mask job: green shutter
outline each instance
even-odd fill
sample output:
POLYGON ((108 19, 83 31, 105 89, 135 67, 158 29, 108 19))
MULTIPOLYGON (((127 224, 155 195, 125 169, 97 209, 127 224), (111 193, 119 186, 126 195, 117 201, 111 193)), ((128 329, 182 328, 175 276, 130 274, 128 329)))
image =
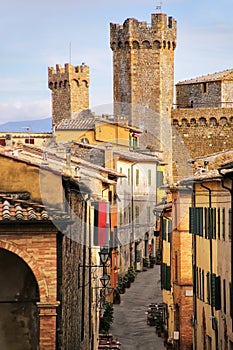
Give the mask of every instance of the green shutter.
POLYGON ((189 233, 190 233, 194 234, 195 228, 194 229, 195 221, 195 209, 194 207, 190 207, 189 210, 189 233))
POLYGON ((167 220, 164 218, 162 218, 162 239, 165 240, 166 240, 166 236, 167 226, 167 220))
POLYGON ((215 307, 216 295, 215 291, 216 281, 216 274, 212 274, 211 277, 211 304, 214 308, 215 307))
POLYGON ((164 289, 169 290, 171 289, 170 280, 170 266, 166 266, 166 288, 164 289))
POLYGON ((172 228, 172 220, 169 220, 168 223, 168 242, 171 242, 171 238, 172 228))
POLYGON ((212 235, 213 239, 216 239, 216 208, 213 208, 213 237, 212 235))

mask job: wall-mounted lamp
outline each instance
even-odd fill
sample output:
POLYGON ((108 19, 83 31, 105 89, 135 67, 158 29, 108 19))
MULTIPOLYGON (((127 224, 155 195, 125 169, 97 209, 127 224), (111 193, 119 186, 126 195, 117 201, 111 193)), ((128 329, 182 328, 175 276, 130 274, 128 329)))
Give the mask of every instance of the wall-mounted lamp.
POLYGON ((109 251, 107 247, 102 247, 99 253, 100 260, 103 265, 105 265, 107 263, 109 256, 109 251))
POLYGON ((100 279, 100 281, 103 287, 106 288, 110 281, 110 276, 106 274, 104 274, 100 279))

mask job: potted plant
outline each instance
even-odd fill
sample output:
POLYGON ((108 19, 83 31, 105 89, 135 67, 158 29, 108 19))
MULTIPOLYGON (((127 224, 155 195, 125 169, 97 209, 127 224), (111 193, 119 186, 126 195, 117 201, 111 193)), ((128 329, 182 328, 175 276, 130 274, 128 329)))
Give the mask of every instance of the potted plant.
POLYGON ((143 271, 147 271, 147 269, 149 266, 149 258, 148 257, 144 257, 143 260, 143 271))
POLYGON ((118 279, 118 289, 120 294, 124 294, 125 292, 126 287, 125 286, 125 282, 122 276, 119 276, 118 279))
POLYGON ((130 288, 131 284, 131 282, 130 282, 128 274, 125 274, 123 278, 125 285, 126 288, 130 288))
POLYGON ((150 259, 150 268, 153 268, 156 262, 156 261, 155 257, 151 256, 150 257, 149 261, 150 259))
POLYGON ((134 267, 130 267, 128 270, 128 277, 131 283, 134 282, 136 275, 136 273, 134 269, 132 268, 134 267))
POLYGON ((121 299, 120 292, 118 288, 116 288, 115 290, 114 288, 113 297, 113 304, 119 304, 121 303, 121 299))

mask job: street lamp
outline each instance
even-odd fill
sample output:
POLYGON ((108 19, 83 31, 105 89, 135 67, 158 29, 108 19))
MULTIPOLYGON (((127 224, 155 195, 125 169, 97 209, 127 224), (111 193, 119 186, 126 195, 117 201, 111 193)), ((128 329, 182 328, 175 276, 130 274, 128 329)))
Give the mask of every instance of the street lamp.
POLYGON ((100 279, 101 283, 104 288, 106 288, 110 280, 110 276, 106 274, 104 274, 100 279))
POLYGON ((106 264, 109 257, 109 251, 107 247, 103 247, 103 249, 102 247, 99 253, 100 260, 103 265, 105 265, 106 264))

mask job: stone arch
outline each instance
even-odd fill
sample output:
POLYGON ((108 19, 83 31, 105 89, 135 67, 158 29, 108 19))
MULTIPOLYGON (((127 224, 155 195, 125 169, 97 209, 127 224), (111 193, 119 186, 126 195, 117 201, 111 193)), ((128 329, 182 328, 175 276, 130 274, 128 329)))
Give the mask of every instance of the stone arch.
POLYGON ((161 48, 161 44, 160 41, 156 40, 153 42, 153 48, 157 50, 159 50, 161 48))
POLYGON ((12 242, 0 240, 0 248, 7 250, 17 255, 29 266, 35 277, 38 284, 40 296, 40 301, 46 301, 49 295, 48 291, 48 287, 45 276, 44 276, 43 272, 41 272, 38 266, 38 264, 36 260, 24 250, 23 250, 16 244, 12 242))
POLYGON ((191 118, 190 123, 192 125, 196 125, 196 119, 195 118, 191 118))
POLYGON ((142 43, 142 48, 145 49, 150 49, 151 47, 150 42, 148 40, 144 40, 142 43))
POLYGON ((169 51, 171 47, 171 45, 170 40, 169 42, 168 40, 167 44, 169 51))
POLYGON ((124 47, 126 50, 130 49, 130 46, 128 41, 126 41, 125 40, 124 47))
POLYGON ((231 116, 230 119, 230 123, 233 124, 233 116, 231 116))
POLYGON ((82 85, 84 85, 87 89, 88 87, 88 82, 86 80, 82 80, 82 85))
POLYGON ((176 42, 172 42, 172 47, 174 51, 176 47, 176 42))
POLYGON ((55 82, 54 85, 54 89, 57 89, 57 82, 55 82))
POLYGON ((133 49, 139 49, 140 47, 139 42, 137 41, 133 41, 133 49))
POLYGON ((71 82, 74 87, 76 86, 79 87, 79 83, 78 80, 74 79, 73 78, 72 82, 71 82))
POLYGON ((62 88, 63 82, 61 80, 59 83, 59 88, 62 88))
POLYGON ((163 43, 163 47, 165 50, 166 46, 166 41, 164 39, 163 43))
POLYGON ((181 121, 182 125, 188 125, 188 120, 185 118, 184 117, 181 121))
POLYGON ((219 124, 223 126, 223 125, 227 125, 228 123, 227 118, 225 117, 221 117, 219 123, 219 124))
POLYGON ((53 83, 51 82, 49 82, 49 89, 51 89, 52 91, 53 87, 53 83))
POLYGON ((217 119, 215 117, 211 117, 209 122, 210 126, 216 126, 217 124, 217 119))
POLYGON ((179 123, 177 119, 173 119, 173 125, 178 125, 179 123))
POLYGON ((120 40, 118 43, 118 48, 120 48, 120 50, 123 46, 122 42, 120 40))
POLYGON ((206 125, 206 118, 202 117, 200 118, 199 119, 199 124, 202 125, 206 125))
POLYGON ((111 44, 111 48, 113 51, 116 50, 116 42, 112 42, 111 44))

